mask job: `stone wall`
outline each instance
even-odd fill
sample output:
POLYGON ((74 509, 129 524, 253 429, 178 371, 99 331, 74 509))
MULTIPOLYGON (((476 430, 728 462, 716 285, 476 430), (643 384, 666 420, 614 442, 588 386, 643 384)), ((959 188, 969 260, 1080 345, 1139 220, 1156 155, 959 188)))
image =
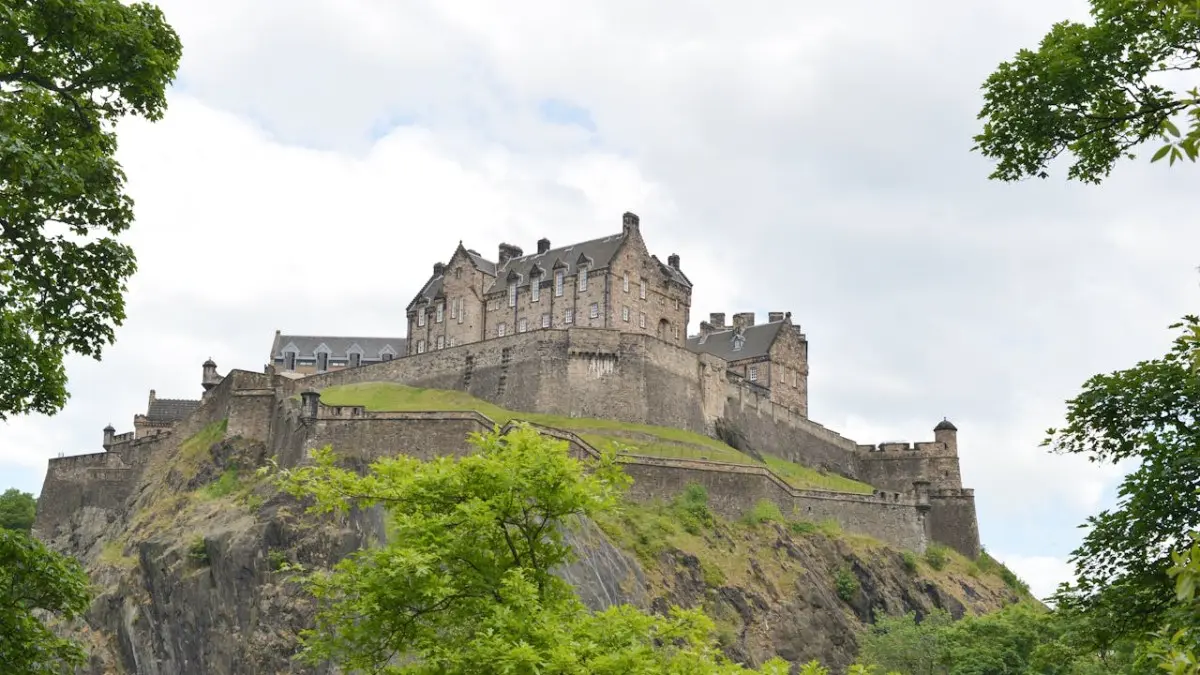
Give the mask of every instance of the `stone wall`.
MULTIPOLYGON (((855 456, 858 447, 856 443, 812 421, 797 411, 770 401, 767 395, 748 383, 731 382, 728 386, 723 418, 743 436, 752 450, 769 453, 808 466, 858 478, 855 456)), ((906 492, 912 489, 913 476, 903 487, 890 487, 867 481, 873 485, 906 492)))
POLYGON ((934 489, 961 489, 961 479, 959 463, 956 451, 939 442, 919 442, 915 443, 883 443, 876 446, 859 446, 856 465, 856 471, 860 480, 884 489, 900 489, 916 480, 928 480, 934 489))
POLYGON ((973 490, 969 489, 930 491, 929 533, 932 540, 942 543, 971 558, 977 557, 981 551, 979 530, 973 490))

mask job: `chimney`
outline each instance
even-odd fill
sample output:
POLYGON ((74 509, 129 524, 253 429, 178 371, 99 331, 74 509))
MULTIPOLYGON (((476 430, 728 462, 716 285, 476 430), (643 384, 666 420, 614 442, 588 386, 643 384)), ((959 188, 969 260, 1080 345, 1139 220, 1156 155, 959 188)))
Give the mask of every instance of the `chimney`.
POLYGON ((721 330, 725 328, 725 313, 710 313, 710 317, 709 322, 713 330, 721 330))
POLYGON ((550 250, 550 240, 547 238, 540 238, 537 243, 537 250, 538 254, 543 254, 550 250))
POLYGON ((699 334, 702 336, 706 336, 714 332, 714 327, 710 322, 702 321, 699 324, 699 334))
POLYGON ((783 321, 785 317, 785 312, 769 312, 768 321, 772 323, 779 322, 783 321))
POLYGON ((676 270, 680 270, 680 255, 672 253, 668 258, 668 265, 672 268, 676 270))
POLYGON ((433 264, 433 272, 434 276, 440 276, 444 275, 445 270, 446 266, 444 263, 438 262, 433 264))
POLYGON ((737 329, 744 329, 755 325, 755 315, 752 311, 733 314, 733 326, 737 329))
POLYGON ((623 222, 622 231, 625 236, 629 236, 631 233, 639 230, 640 219, 637 215, 631 212, 625 212, 623 215, 623 222))
POLYGON ((522 257, 523 253, 521 248, 511 244, 501 243, 498 249, 498 265, 501 266, 505 265, 510 259, 522 257))
POLYGON ((149 390, 148 405, 153 403, 156 399, 156 393, 154 389, 149 390))

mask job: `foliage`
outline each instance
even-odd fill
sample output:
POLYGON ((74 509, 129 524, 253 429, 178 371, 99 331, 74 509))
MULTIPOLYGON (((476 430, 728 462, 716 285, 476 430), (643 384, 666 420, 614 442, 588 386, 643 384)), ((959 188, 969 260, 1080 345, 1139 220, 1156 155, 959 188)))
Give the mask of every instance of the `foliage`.
POLYGON ((942 570, 948 563, 950 559, 950 553, 948 547, 940 544, 932 543, 927 546, 924 556, 927 563, 935 570, 942 570))
POLYGON ((47 612, 61 619, 71 620, 80 616, 90 604, 87 576, 77 560, 48 550, 42 543, 26 534, 0 529, 0 607, 4 608, 0 613, 0 663, 4 664, 4 672, 13 675, 48 675, 63 672, 65 668, 83 663, 86 656, 81 646, 75 642, 55 635, 34 612, 47 612))
POLYGON ((1091 461, 1135 464, 1119 486, 1117 505, 1086 520, 1087 532, 1081 545, 1072 553, 1077 578, 1074 586, 1061 588, 1055 597, 1056 605, 1091 614, 1097 644, 1107 644, 1126 636, 1138 638, 1162 624, 1162 615, 1173 603, 1167 576, 1172 546, 1185 538, 1200 516, 1200 428, 1194 421, 1200 405, 1200 376, 1191 367, 1191 347, 1186 338, 1199 325, 1196 316, 1172 327, 1185 329, 1165 357, 1139 363, 1130 369, 1093 377, 1084 386, 1084 391, 1069 402, 1065 428, 1049 430, 1047 442, 1056 452, 1084 455, 1091 461))
POLYGON ((1195 44, 1200 40, 1200 5, 1193 0, 1091 0, 1091 25, 1066 21, 1054 25, 1036 50, 1022 49, 1013 60, 1001 64, 985 83, 985 103, 978 117, 986 120, 975 149, 999 162, 990 177, 1005 180, 1047 176, 1047 164, 1066 151, 1075 157, 1067 176, 1088 183, 1100 183, 1120 158, 1133 156, 1131 149, 1155 138, 1168 142, 1153 155, 1152 162, 1168 157, 1171 164, 1185 157, 1195 162, 1200 144, 1200 91, 1175 91, 1163 77, 1200 71, 1195 44), (1186 128, 1182 133, 1171 119, 1182 114, 1186 128))
POLYGON ((15 488, 8 488, 0 497, 0 529, 29 533, 35 521, 36 515, 36 501, 32 494, 20 491, 15 488))
POLYGON ((200 565, 209 565, 210 561, 206 539, 201 535, 197 535, 192 540, 188 547, 188 557, 195 561, 200 565))
POLYGON ((231 467, 222 472, 218 479, 202 487, 201 492, 204 497, 210 499, 217 499, 232 494, 240 489, 241 485, 239 472, 236 467, 231 467))
POLYGON ((902 558, 902 562, 905 568, 911 573, 916 572, 918 568, 918 559, 915 553, 909 551, 905 551, 901 554, 902 558))
POLYGON ((911 675, 922 675, 944 672, 938 669, 941 650, 942 631, 952 623, 952 617, 944 610, 937 610, 927 615, 919 622, 914 614, 880 617, 860 639, 859 663, 911 675))
POLYGON ((755 503, 754 507, 744 516, 747 523, 754 525, 770 522, 784 523, 785 519, 780 509, 774 502, 764 499, 755 503))
MULTIPOLYGON (((574 557, 564 538, 565 529, 581 517, 594 516, 614 508, 629 480, 611 453, 585 463, 569 457, 567 445, 523 426, 502 436, 498 431, 470 438, 477 452, 461 458, 441 457, 425 462, 403 455, 375 461, 366 476, 339 467, 331 447, 313 453, 314 464, 281 473, 281 486, 289 493, 312 500, 311 512, 344 514, 351 508, 384 507, 390 519, 387 544, 354 553, 327 572, 315 571, 302 580, 320 604, 315 630, 305 632, 302 658, 313 663, 330 660, 347 670, 361 669, 397 673, 732 673, 748 671, 723 659, 715 643, 713 622, 698 610, 673 609, 668 616, 650 616, 628 605, 597 612, 587 611, 568 584, 550 572, 574 557)), ((763 667, 762 673, 787 673, 787 665, 777 660, 763 667)))
POLYGON ((708 496, 706 488, 699 484, 693 483, 686 486, 684 491, 674 500, 675 512, 685 530, 693 535, 712 526, 714 522, 714 517, 708 506, 708 496))
POLYGON ((846 602, 852 601, 858 592, 860 587, 858 579, 850 569, 843 567, 836 570, 835 577, 836 591, 839 598, 846 602))
POLYGON ((63 359, 68 352, 98 358, 124 319, 124 290, 136 266, 132 249, 113 238, 129 228, 133 218, 132 201, 124 192, 125 175, 114 156, 117 146, 115 122, 132 114, 157 121, 166 109, 166 88, 175 76, 181 53, 180 41, 158 8, 146 3, 124 4, 119 0, 7 0, 0 4, 0 417, 31 412, 51 414, 61 409, 67 398, 63 359))
POLYGON ((1171 675, 1197 675, 1200 671, 1200 601, 1197 597, 1197 589, 1200 585, 1200 532, 1194 531, 1190 533, 1190 548, 1172 553, 1172 565, 1167 574, 1174 579, 1174 606, 1167 613, 1164 625, 1143 648, 1141 657, 1144 662, 1153 664, 1171 675))

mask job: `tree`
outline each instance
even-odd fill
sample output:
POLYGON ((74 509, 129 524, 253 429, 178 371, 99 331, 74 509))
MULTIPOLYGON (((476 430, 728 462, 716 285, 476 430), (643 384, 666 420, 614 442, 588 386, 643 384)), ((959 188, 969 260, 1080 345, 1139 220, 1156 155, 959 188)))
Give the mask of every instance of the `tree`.
MULTIPOLYGON (((313 572, 303 580, 320 605, 315 629, 304 633, 302 658, 312 663, 330 660, 345 669, 402 673, 470 673, 493 672, 561 674, 751 673, 723 658, 716 645, 713 622, 698 610, 673 609, 668 616, 650 616, 631 606, 616 606, 597 613, 586 609, 568 584, 551 573, 574 556, 563 532, 578 520, 615 507, 628 479, 612 455, 586 462, 569 457, 567 445, 523 426, 507 434, 472 435, 477 452, 461 458, 442 457, 425 462, 404 455, 377 460, 365 476, 339 467, 330 447, 314 453, 315 464, 281 473, 281 486, 295 496, 313 500, 310 510, 319 514, 382 505, 389 518, 388 542, 353 553, 328 572, 313 572)), ((764 666, 763 673, 787 673, 787 663, 777 660, 764 666)))
POLYGON ((82 664, 86 657, 80 645, 72 640, 57 636, 34 612, 47 612, 64 620, 71 620, 80 616, 89 606, 88 578, 77 560, 51 551, 40 542, 24 534, 0 529, 0 607, 5 608, 0 613, 0 660, 6 673, 14 675, 56 675, 67 670, 69 666, 82 664))
POLYGON ((1129 369, 1090 378, 1081 394, 1068 402, 1065 428, 1049 430, 1046 442, 1056 452, 1082 455, 1094 462, 1137 463, 1119 486, 1117 506, 1087 519, 1084 540, 1072 555, 1077 577, 1075 585, 1062 588, 1055 596, 1057 606, 1090 616, 1096 641, 1107 644, 1125 637, 1140 639, 1163 623, 1163 616, 1174 604, 1168 577, 1172 550, 1200 521, 1200 426, 1195 422, 1200 406, 1200 374, 1193 367, 1196 345, 1190 340, 1200 321, 1191 315, 1171 328, 1182 331, 1165 357, 1142 362, 1129 369))
POLYGON ((1133 158, 1132 149, 1155 138, 1168 141, 1154 154, 1152 162, 1168 157, 1171 164, 1183 157, 1195 161, 1200 149, 1200 92, 1171 86, 1170 78, 1200 71, 1200 4, 1193 0, 1091 0, 1091 25, 1065 21, 1054 25, 1036 50, 1022 49, 1013 60, 1002 63, 984 84, 985 103, 978 117, 986 121, 973 149, 998 162, 990 178, 1010 181, 1034 176, 1046 178, 1049 163, 1066 151, 1075 156, 1067 177, 1089 183, 1101 183, 1121 157, 1133 158), (1182 133, 1174 120, 1182 119, 1187 131, 1182 133))
POLYGON ((124 319, 124 290, 136 266, 132 249, 113 238, 131 226, 133 201, 124 193, 125 176, 114 156, 117 145, 115 122, 131 114, 157 121, 166 107, 165 90, 176 74, 182 45, 158 8, 146 3, 124 4, 119 0, 0 0, 0 421, 12 414, 58 412, 67 400, 64 358, 69 352, 99 358, 124 319))
POLYGON ((36 515, 36 502, 32 494, 19 491, 14 488, 10 488, 0 495, 0 529, 29 533, 34 523, 36 515))

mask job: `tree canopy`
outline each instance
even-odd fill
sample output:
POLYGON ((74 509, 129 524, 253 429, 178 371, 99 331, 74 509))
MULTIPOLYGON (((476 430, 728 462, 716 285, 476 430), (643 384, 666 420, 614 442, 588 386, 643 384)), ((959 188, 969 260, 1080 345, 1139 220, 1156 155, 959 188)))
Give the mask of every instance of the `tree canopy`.
POLYGON ((10 530, 27 533, 32 529, 36 515, 36 501, 32 494, 23 492, 14 488, 8 488, 0 497, 0 529, 10 530))
MULTIPOLYGON (((365 476, 340 467, 330 447, 314 453, 315 464, 283 472, 281 485, 293 495, 313 500, 311 509, 319 514, 380 505, 390 519, 387 542, 354 553, 327 572, 315 571, 304 581, 320 605, 315 628, 305 633, 303 658, 311 662, 331 661, 348 670, 421 674, 425 673, 654 674, 788 673, 787 663, 777 659, 752 672, 724 658, 716 644, 713 622, 702 611, 673 608, 668 616, 649 615, 632 606, 615 606, 595 613, 584 606, 570 586, 551 572, 575 556, 563 533, 580 519, 613 508, 629 480, 612 455, 586 462, 569 457, 567 444, 523 427, 502 435, 497 432, 471 437, 477 452, 461 458, 441 457, 426 462, 404 455, 377 460, 365 476)), ((806 672, 824 672, 814 664, 806 672)))
POLYGON ((6 675, 55 675, 65 671, 67 666, 82 664, 86 654, 76 641, 56 635, 36 613, 47 612, 61 620, 71 620, 80 616, 90 604, 89 581, 78 560, 50 551, 39 541, 24 534, 0 529, 0 617, 0 662, 6 675))
POLYGON ((61 409, 67 398, 64 359, 69 352, 99 358, 125 317, 124 290, 136 266, 132 249, 114 238, 129 228, 133 218, 133 202, 124 190, 125 176, 114 156, 117 146, 115 124, 130 114, 157 121, 166 109, 166 88, 175 76, 181 54, 181 42, 158 8, 148 3, 123 4, 120 0, 0 0, 0 417, 31 412, 51 414, 61 409))
POLYGON ((1091 24, 1066 21, 1054 25, 1035 50, 1022 48, 1012 60, 1002 63, 984 82, 984 105, 979 115, 985 122, 982 132, 975 137, 975 149, 998 163, 990 178, 1009 181, 1032 177, 1047 178, 1049 164, 1065 152, 1074 155, 1068 178, 1095 184, 1107 177, 1118 160, 1133 157, 1132 149, 1156 138, 1167 142, 1156 150, 1151 161, 1169 158, 1170 163, 1186 158, 1195 162, 1200 148, 1200 92, 1191 87, 1200 71, 1200 4, 1193 0, 1091 0, 1091 24), (1172 81, 1191 77, 1191 85, 1172 81))

